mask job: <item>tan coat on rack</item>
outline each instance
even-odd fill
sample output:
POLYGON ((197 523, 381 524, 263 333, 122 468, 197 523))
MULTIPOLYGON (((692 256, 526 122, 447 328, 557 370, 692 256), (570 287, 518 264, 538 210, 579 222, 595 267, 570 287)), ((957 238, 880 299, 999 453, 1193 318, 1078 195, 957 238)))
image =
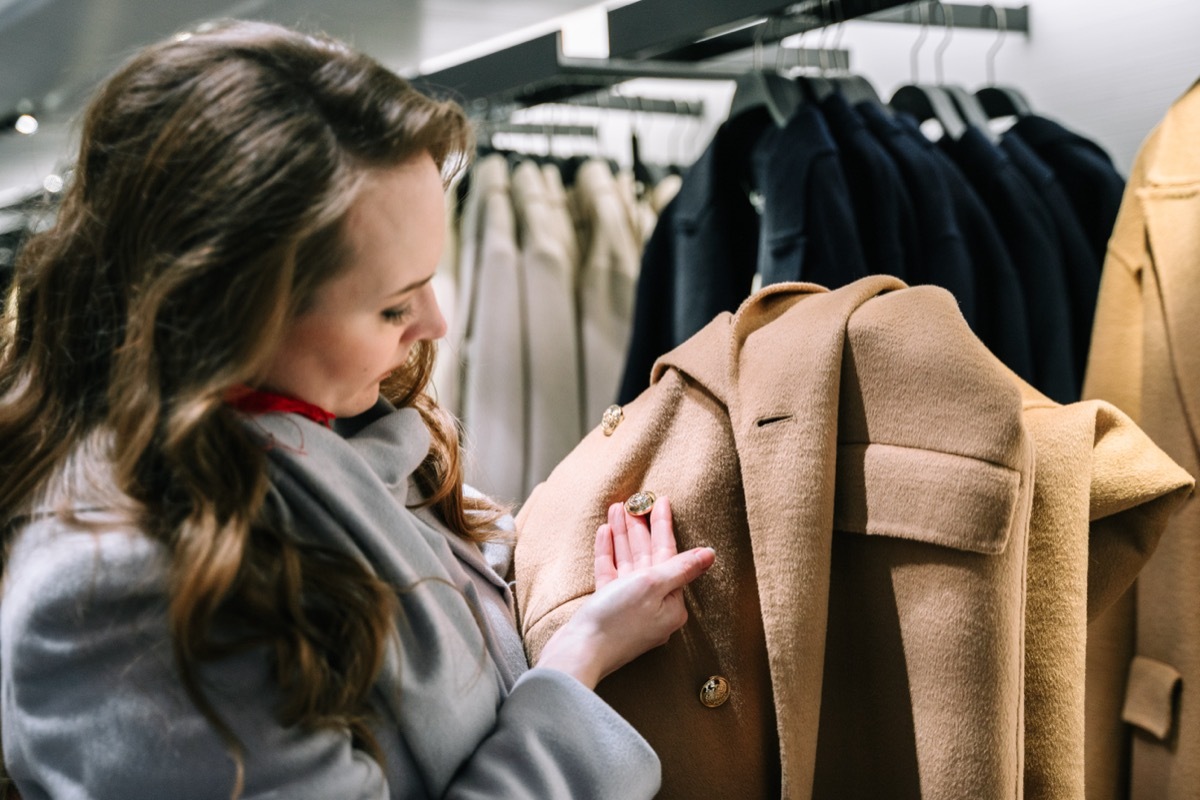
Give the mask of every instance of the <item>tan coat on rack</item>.
POLYGON ((1026 528, 1032 496, 1032 450, 1022 425, 1020 396, 1005 372, 969 332, 948 292, 929 286, 906 290, 897 279, 876 276, 831 293, 803 284, 778 284, 756 295, 735 317, 725 314, 658 362, 652 387, 625 408, 625 418, 610 438, 595 430, 530 499, 521 513, 516 570, 523 629, 531 658, 591 587, 591 537, 606 505, 644 487, 672 496, 681 546, 712 544, 719 552, 715 570, 688 590, 691 618, 681 635, 604 681, 599 691, 640 729, 664 759, 664 797, 811 797, 875 796, 944 798, 1020 796, 1023 585, 1026 528), (729 701, 714 709, 698 697, 711 675, 729 680, 729 701))
POLYGON ((1193 480, 1149 439, 1125 414, 1107 402, 1091 401, 1059 405, 1013 375, 1023 396, 1024 418, 1036 452, 1034 503, 1030 523, 1026 584, 1025 659, 1025 800, 1082 800, 1085 796, 1084 737, 1087 623, 1114 603, 1127 588, 1155 545, 1170 515, 1192 490, 1193 480))
MULTIPOLYGON (((509 322, 523 326, 527 348, 525 375, 512 374, 509 381, 520 382, 528 414, 523 486, 524 492, 514 500, 521 501, 574 447, 585 433, 582 419, 578 326, 575 299, 578 259, 573 230, 565 208, 559 205, 542 169, 531 160, 522 161, 511 175, 513 205, 516 213, 521 277, 524 282, 524 317, 509 322)), ((510 454, 515 468, 520 452, 510 454)))
MULTIPOLYGON (((1102 278, 1084 394, 1109 400, 1128 412, 1157 443, 1194 476, 1200 471, 1200 190, 1200 88, 1199 83, 1175 103, 1144 144, 1136 160, 1110 243, 1102 278)), ((1193 497, 1171 522, 1156 553, 1139 578, 1136 588, 1136 649, 1122 643, 1117 634, 1135 635, 1119 618, 1110 620, 1102 641, 1098 631, 1089 684, 1089 798, 1126 797, 1119 764, 1123 763, 1121 718, 1132 725, 1132 798, 1195 798, 1200 788, 1200 503, 1193 497), (1124 687, 1124 697, 1111 695, 1124 687)), ((1134 609, 1124 607, 1127 622, 1134 609)))
POLYGON ((899 291, 896 279, 873 276, 830 294, 804 285, 775 285, 658 361, 653 387, 624 409, 626 417, 610 438, 595 430, 531 498, 518 520, 517 581, 523 628, 531 658, 591 587, 591 536, 606 504, 646 487, 672 496, 681 546, 714 545, 719 553, 715 570, 688 590, 691 619, 680 636, 605 680, 598 691, 639 728, 664 759, 664 797, 900 797, 955 798, 1080 797, 1081 757, 1083 630, 1089 605, 1107 603, 1129 583, 1188 478, 1121 414, 1103 402, 1059 407, 1014 379, 971 335, 948 294, 931 286, 899 291), (729 681, 729 701, 714 709, 700 703, 701 686, 714 674, 729 681), (1087 573, 1089 556, 1107 567, 1087 573))
POLYGON ((527 346, 522 321, 526 301, 520 267, 507 163, 503 156, 495 155, 481 159, 472 170, 470 191, 463 214, 456 329, 452 333, 451 352, 457 352, 463 366, 460 407, 473 457, 467 464, 467 479, 473 486, 504 503, 520 502, 526 492, 523 458, 527 436, 527 418, 523 392, 527 346))
POLYGON ((627 352, 641 255, 641 243, 635 234, 610 166, 606 161, 591 159, 578 168, 573 193, 575 218, 579 236, 582 263, 579 277, 578 304, 580 317, 584 384, 583 419, 594 425, 617 395, 627 352))

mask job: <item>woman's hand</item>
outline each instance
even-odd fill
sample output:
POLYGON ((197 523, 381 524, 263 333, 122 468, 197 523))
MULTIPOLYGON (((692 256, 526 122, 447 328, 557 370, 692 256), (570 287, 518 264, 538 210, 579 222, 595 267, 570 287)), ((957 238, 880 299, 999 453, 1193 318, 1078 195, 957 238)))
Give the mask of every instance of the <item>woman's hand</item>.
POLYGON ((712 548, 699 548, 678 554, 669 504, 665 497, 657 499, 648 519, 629 514, 621 503, 610 506, 607 523, 598 528, 595 540, 595 593, 585 600, 575 615, 549 639, 537 665, 566 671, 593 689, 601 679, 648 650, 666 643, 672 633, 688 620, 683 598, 683 587, 704 573, 716 560, 712 548))

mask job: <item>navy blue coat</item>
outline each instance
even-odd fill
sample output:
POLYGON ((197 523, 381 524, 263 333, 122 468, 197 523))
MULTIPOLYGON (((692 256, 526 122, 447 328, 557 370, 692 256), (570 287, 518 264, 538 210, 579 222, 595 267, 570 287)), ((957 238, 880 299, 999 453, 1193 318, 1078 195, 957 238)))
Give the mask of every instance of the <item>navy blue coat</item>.
POLYGON ((1076 374, 1082 390, 1082 379, 1086 366, 1099 287, 1100 274, 1086 235, 1071 207, 1071 202, 1053 172, 1019 135, 1010 130, 1001 140, 1001 147, 1044 201, 1062 247, 1063 268, 1071 311, 1072 328, 1071 332, 1076 374))
POLYGON ((922 133, 911 118, 902 116, 896 121, 915 146, 923 150, 942 175, 948 191, 953 214, 969 254, 978 297, 973 330, 995 355, 1019 376, 1032 384, 1034 373, 1028 316, 1019 278, 1003 239, 982 200, 953 161, 922 133))
POLYGON ((857 108, 869 130, 892 157, 906 185, 913 207, 916 225, 916 255, 908 259, 908 283, 913 284, 933 284, 947 289, 954 295, 965 318, 974 331, 977 327, 976 300, 976 283, 971 256, 955 216, 949 187, 933 156, 918 142, 913 140, 884 109, 865 102, 857 108))
POLYGON ((723 310, 733 310, 750 291, 757 262, 759 216, 746 197, 746 164, 755 142, 771 122, 765 114, 744 117, 722 124, 707 148, 685 175, 680 190, 662 212, 644 251, 638 280, 629 349, 617 402, 626 404, 649 386, 652 363, 661 355, 675 347, 723 310))
POLYGON ((1044 117, 1030 115, 1019 118, 1011 129, 1038 154, 1054 173, 1070 201, 1071 206, 1085 232, 1098 271, 1102 266, 1124 191, 1125 181, 1117 171, 1107 153, 1097 144, 1044 117))
POLYGON ((783 281, 808 281, 835 288, 865 276, 866 270, 848 191, 836 148, 820 114, 813 106, 802 106, 783 128, 775 127, 765 109, 754 109, 724 123, 704 153, 685 176, 678 194, 662 215, 643 254, 630 345, 618 401, 627 402, 649 386, 650 369, 658 357, 686 340, 722 311, 734 311, 749 294, 756 271, 761 273, 763 285, 783 281))
POLYGON ((840 93, 834 92, 818 105, 839 152, 839 159, 848 187, 867 270, 872 274, 888 274, 910 281, 909 259, 915 257, 918 249, 915 211, 899 169, 886 150, 866 127, 861 118, 840 93))
POLYGON ((759 141, 751 157, 754 185, 763 197, 757 267, 764 285, 787 281, 806 281, 834 289, 866 276, 867 271, 850 196, 836 146, 821 113, 815 106, 806 104, 797 109, 784 128, 770 126, 759 141))
POLYGON ((1062 247, 1044 203, 1006 154, 976 129, 970 128, 958 141, 942 138, 943 146, 970 181, 989 210, 1004 240, 1019 276, 1028 314, 1034 364, 1034 386, 1055 400, 1064 404, 1078 399, 1080 383, 1072 346, 1073 321, 1063 266, 1062 247))

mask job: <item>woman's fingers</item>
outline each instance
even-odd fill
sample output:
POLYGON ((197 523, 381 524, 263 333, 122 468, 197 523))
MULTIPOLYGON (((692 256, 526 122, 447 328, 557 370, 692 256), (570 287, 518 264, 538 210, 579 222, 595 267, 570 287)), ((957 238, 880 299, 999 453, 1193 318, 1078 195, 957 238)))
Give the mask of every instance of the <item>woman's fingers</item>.
POLYGON ((688 584, 706 572, 715 562, 715 551, 709 547, 700 547, 679 554, 654 568, 660 581, 660 590, 665 594, 670 594, 681 590, 688 584))
POLYGON ((598 590, 618 577, 615 561, 613 538, 611 527, 607 523, 599 526, 596 533, 594 549, 595 558, 594 569, 596 588, 598 590))
POLYGON ((669 500, 664 496, 657 499, 650 514, 650 532, 651 564, 660 564, 677 555, 677 544, 673 529, 673 523, 669 500))
POLYGON ((651 530, 646 517, 633 515, 627 512, 622 505, 621 510, 624 516, 633 562, 633 566, 636 571, 648 568, 655 563, 652 556, 651 530))
POLYGON ((633 570, 633 559, 626 522, 626 513, 622 504, 615 503, 609 507, 608 523, 612 533, 614 549, 615 564, 618 576, 625 576, 633 570))

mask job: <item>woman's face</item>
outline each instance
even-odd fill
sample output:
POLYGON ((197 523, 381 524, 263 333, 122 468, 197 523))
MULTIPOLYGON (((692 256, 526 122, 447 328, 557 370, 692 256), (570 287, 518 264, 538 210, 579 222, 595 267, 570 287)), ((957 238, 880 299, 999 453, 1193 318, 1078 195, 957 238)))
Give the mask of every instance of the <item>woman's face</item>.
POLYGON ((339 417, 352 416, 369 409, 378 399, 380 383, 390 373, 405 364, 414 342, 441 338, 447 330, 431 285, 443 247, 445 234, 443 187, 437 166, 428 154, 422 154, 398 166, 370 172, 347 216, 345 234, 350 259, 337 275, 317 289, 310 308, 290 323, 267 371, 261 387, 312 403, 339 417))

